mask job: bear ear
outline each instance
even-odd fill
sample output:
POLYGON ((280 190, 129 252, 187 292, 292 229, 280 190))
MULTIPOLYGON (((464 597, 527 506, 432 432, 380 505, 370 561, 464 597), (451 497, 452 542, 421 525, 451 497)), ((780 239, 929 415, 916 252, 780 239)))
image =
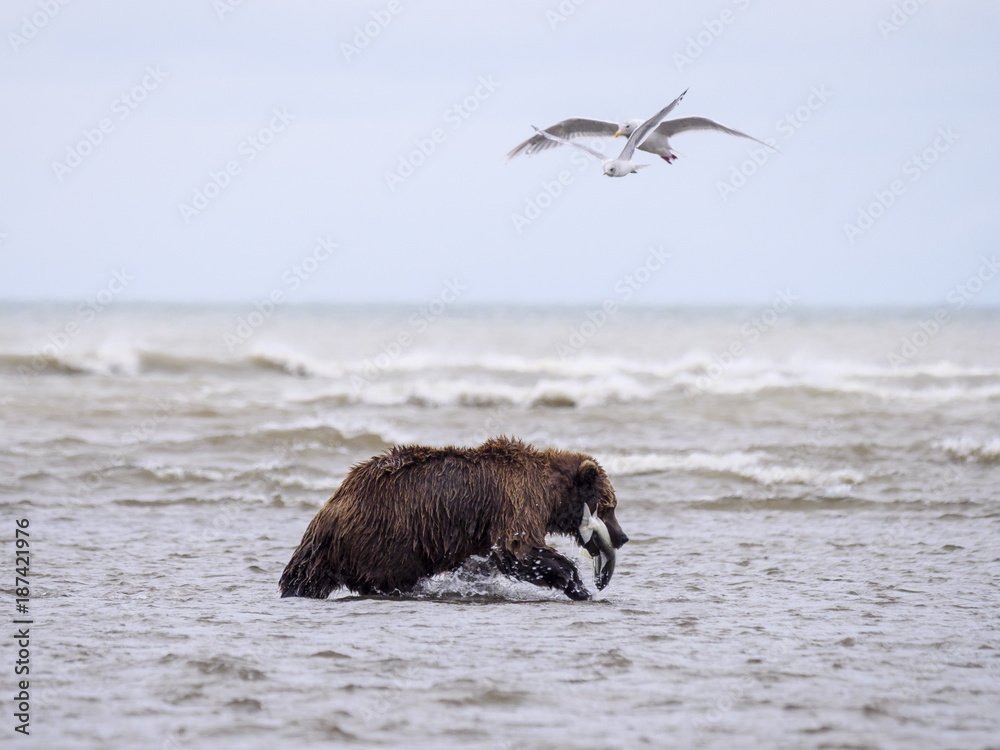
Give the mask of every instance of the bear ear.
POLYGON ((591 487, 595 485, 598 479, 600 472, 599 468, 595 461, 587 459, 580 463, 575 478, 575 483, 581 487, 591 487))

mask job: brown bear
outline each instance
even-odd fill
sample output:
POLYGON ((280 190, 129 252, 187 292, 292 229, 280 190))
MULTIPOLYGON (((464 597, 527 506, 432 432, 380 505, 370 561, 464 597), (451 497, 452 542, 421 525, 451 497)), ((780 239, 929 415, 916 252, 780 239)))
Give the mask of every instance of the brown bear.
POLYGON ((353 467, 339 488, 311 522, 279 581, 282 596, 324 598, 341 586, 363 595, 401 593, 411 590, 422 578, 458 568, 472 556, 482 556, 508 577, 562 590, 573 600, 591 598, 573 562, 545 544, 546 534, 570 535, 594 557, 596 586, 606 586, 614 569, 615 551, 629 540, 615 518, 616 496, 606 473, 591 456, 554 449, 540 451, 518 440, 496 437, 475 448, 399 446, 353 467))

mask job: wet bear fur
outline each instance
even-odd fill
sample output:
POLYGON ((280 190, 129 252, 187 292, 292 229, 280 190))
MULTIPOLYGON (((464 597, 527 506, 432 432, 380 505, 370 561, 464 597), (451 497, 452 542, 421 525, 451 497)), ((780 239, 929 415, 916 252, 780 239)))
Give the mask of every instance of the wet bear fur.
POLYGON ((616 549, 628 540, 614 516, 616 497, 605 471, 589 455, 553 449, 538 450, 518 440, 496 437, 475 448, 400 446, 353 467, 339 488, 314 517, 280 579, 281 596, 324 598, 341 586, 363 595, 401 593, 411 590, 421 579, 460 567, 472 556, 482 556, 506 576, 562 590, 573 600, 590 598, 575 565, 546 544, 546 534, 566 534, 584 546, 579 530, 584 503, 604 521, 616 549))

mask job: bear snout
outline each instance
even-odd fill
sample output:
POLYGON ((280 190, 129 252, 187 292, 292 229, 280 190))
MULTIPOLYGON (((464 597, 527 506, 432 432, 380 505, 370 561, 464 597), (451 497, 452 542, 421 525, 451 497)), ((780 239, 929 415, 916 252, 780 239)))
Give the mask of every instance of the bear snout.
POLYGON ((615 549, 620 548, 629 541, 629 537, 625 533, 618 522, 612 509, 610 511, 603 515, 602 519, 607 527, 611 542, 615 549))

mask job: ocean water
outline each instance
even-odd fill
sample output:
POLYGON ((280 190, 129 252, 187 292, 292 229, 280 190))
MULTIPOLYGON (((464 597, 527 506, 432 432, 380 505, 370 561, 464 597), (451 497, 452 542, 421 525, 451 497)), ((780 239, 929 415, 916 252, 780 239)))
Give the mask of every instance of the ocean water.
MULTIPOLYGON (((455 748, 1000 748, 1000 311, 955 311, 935 329, 932 311, 808 312, 777 304, 757 310, 622 310, 609 317, 588 309, 296 308, 265 316, 247 308, 6 306, 0 309, 0 501, 3 512, 4 616, 14 620, 14 524, 30 521, 30 737, 17 737, 23 745, 48 748, 263 748, 356 747, 455 748), (277 580, 309 521, 353 465, 397 443, 476 444, 496 433, 595 455, 617 487, 619 520, 629 537, 610 585, 590 602, 572 602, 557 592, 464 571, 436 577, 407 597, 363 598, 342 591, 323 601, 278 598, 277 580)), ((7 638, 3 648, 4 743, 13 736, 14 644, 7 638)), ((574 560, 580 555, 567 540, 552 540, 574 560)))

